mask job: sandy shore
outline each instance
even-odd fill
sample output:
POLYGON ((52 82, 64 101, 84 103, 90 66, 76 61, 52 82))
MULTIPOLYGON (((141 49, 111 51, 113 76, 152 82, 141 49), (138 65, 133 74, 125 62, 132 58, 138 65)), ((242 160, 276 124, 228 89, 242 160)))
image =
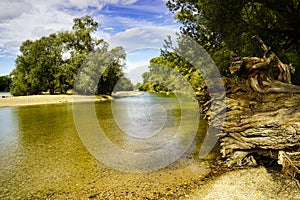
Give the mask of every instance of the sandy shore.
POLYGON ((75 101, 78 102, 97 101, 101 101, 110 100, 114 97, 115 98, 133 97, 142 95, 144 94, 140 92, 128 91, 123 91, 125 92, 121 92, 113 93, 113 97, 106 95, 89 96, 75 95, 43 95, 21 96, 12 96, 8 95, 0 96, 0 107, 24 106, 33 105, 49 104, 66 103, 71 103, 75 101))
POLYGON ((32 105, 51 104, 66 103, 70 103, 76 101, 76 102, 93 101, 102 101, 112 99, 110 96, 104 95, 93 97, 94 96, 89 96, 69 95, 35 95, 31 96, 19 96, 15 97, 11 96, 8 96, 4 98, 0 98, 0 107, 24 106, 32 105))
POLYGON ((252 168, 239 170, 225 173, 222 175, 211 180, 207 183, 191 194, 188 199, 198 200, 212 200, 216 199, 221 200, 271 200, 269 199, 278 200, 296 200, 300 199, 300 189, 297 185, 295 181, 277 171, 268 170, 264 167, 257 168, 252 168))

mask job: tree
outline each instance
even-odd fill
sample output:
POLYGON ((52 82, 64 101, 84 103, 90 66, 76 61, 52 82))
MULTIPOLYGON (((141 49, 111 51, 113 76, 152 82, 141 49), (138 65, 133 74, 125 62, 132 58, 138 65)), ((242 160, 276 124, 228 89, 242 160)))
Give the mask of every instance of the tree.
POLYGON ((114 91, 130 91, 134 90, 134 87, 130 79, 124 76, 125 77, 120 78, 116 85, 114 89, 114 91))
MULTIPOLYGON (((167 92, 174 91, 178 92, 183 88, 182 81, 184 79, 192 86, 194 90, 196 95, 197 95, 203 92, 201 87, 203 80, 199 72, 191 63, 178 54, 178 48, 174 48, 171 41, 170 36, 166 41, 165 39, 164 49, 162 49, 159 57, 152 58, 150 61, 149 71, 142 74, 144 84, 140 88, 141 90, 152 91, 162 91, 167 92), (182 88, 178 87, 181 86, 182 88)), ((178 45, 180 46, 183 42, 182 38, 178 37, 178 45)))
POLYGON ((11 93, 14 95, 25 95, 38 94, 44 91, 48 91, 52 94, 57 93, 65 93, 73 87, 75 78, 80 67, 89 54, 97 48, 100 44, 104 44, 103 39, 92 38, 92 33, 96 31, 99 24, 87 15, 81 18, 75 18, 72 31, 66 31, 52 34, 48 36, 45 36, 35 41, 28 40, 23 43, 20 48, 21 55, 16 60, 16 69, 11 73, 12 81, 11 93), (64 54, 69 54, 69 57, 65 57, 64 54))
POLYGON ((65 59, 63 65, 60 65, 61 69, 57 75, 57 79, 61 80, 59 87, 59 91, 64 94, 67 90, 72 88, 74 84, 74 81, 79 69, 89 54, 96 49, 97 46, 106 43, 101 39, 93 38, 92 35, 98 28, 98 22, 94 21, 90 16, 86 16, 79 18, 74 18, 73 23, 72 32, 67 31, 59 32, 58 34, 61 41, 63 45, 63 52, 70 54, 69 58, 65 59))
MULTIPOLYGON (((280 1, 272 0, 265 1, 261 0, 247 0, 243 1, 235 0, 224 1, 220 0, 204 0, 200 1, 188 0, 168 0, 167 5, 172 12, 176 13, 176 19, 183 23, 182 33, 191 37, 197 41, 210 53, 220 69, 223 69, 229 66, 228 55, 233 52, 237 53, 242 56, 250 56, 248 55, 258 56, 263 53, 256 42, 251 37, 258 34, 263 38, 265 42, 271 46, 273 51, 277 53, 282 58, 283 62, 292 63, 299 69, 300 67, 300 32, 299 28, 300 18, 298 13, 300 8, 299 1, 289 0, 280 1), (226 55, 227 59, 222 59, 222 55, 226 55)), ((229 72, 225 70, 219 70, 224 74, 229 72)))
POLYGON ((10 90, 11 78, 8 76, 0 76, 0 91, 3 92, 9 92, 10 90))
MULTIPOLYGON (((300 71, 300 31, 299 27, 300 17, 299 13, 300 5, 299 0, 245 0, 241 1, 235 0, 203 0, 199 1, 191 0, 170 0, 166 3, 170 10, 176 13, 177 20, 183 23, 182 33, 191 37, 201 45, 210 53, 220 69, 230 65, 222 62, 222 54, 236 52, 231 57, 230 71, 237 74, 236 78, 223 77, 226 93, 218 93, 219 98, 204 101, 204 112, 212 131, 208 128, 207 138, 203 141, 210 141, 215 138, 220 140, 220 152, 229 166, 236 165, 257 165, 257 158, 265 158, 278 159, 279 163, 283 164, 283 171, 294 178, 300 173, 299 154, 299 133, 300 129, 298 125, 299 119, 300 86, 293 85, 290 76, 294 70, 292 66, 284 63, 292 63, 300 71), (261 36, 262 40, 258 37, 258 43, 252 36, 261 36), (271 51, 262 41, 272 47, 271 51), (263 48, 258 47, 261 43, 263 48)), ((207 148, 201 149, 199 155, 203 155, 207 148)))
POLYGON ((61 45, 57 39, 57 35, 52 33, 49 37, 42 37, 42 38, 33 42, 28 40, 24 42, 20 48, 22 55, 18 56, 16 61, 17 67, 12 73, 13 81, 11 93, 14 95, 23 95, 38 94, 43 91, 49 90, 50 94, 54 94, 55 88, 56 90, 57 81, 55 76, 59 69, 59 67, 62 63, 62 50, 61 45))
POLYGON ((125 55, 125 50, 121 47, 117 47, 111 50, 110 51, 106 42, 102 47, 98 47, 95 51, 89 54, 87 58, 83 64, 81 70, 78 75, 75 85, 75 92, 81 94, 107 94, 111 95, 116 85, 120 79, 124 77, 124 74, 122 69, 124 65, 125 55))

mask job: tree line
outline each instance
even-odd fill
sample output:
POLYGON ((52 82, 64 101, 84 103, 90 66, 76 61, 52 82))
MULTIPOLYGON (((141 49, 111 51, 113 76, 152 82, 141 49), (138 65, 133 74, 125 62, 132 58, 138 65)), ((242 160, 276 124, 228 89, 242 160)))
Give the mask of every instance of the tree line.
MULTIPOLYGON (((198 42, 210 55, 215 62, 222 76, 232 76, 229 71, 230 60, 230 56, 234 54, 241 56, 257 56, 261 57, 264 53, 259 44, 252 36, 259 35, 271 49, 274 52, 279 56, 284 63, 292 63, 297 72, 293 75, 293 84, 300 84, 300 31, 299 27, 300 21, 300 0, 285 0, 281 1, 273 0, 244 0, 246 1, 232 0, 227 1, 219 0, 204 0, 200 1, 188 0, 168 0, 166 4, 170 11, 174 13, 176 20, 182 24, 178 41, 180 42, 182 36, 187 36, 198 42)), ((157 63, 172 68, 184 76, 196 90, 196 92, 201 93, 200 85, 204 89, 203 79, 201 82, 201 76, 195 72, 195 68, 189 63, 175 54, 176 48, 167 40, 160 56, 151 60, 149 67, 149 71, 143 75, 143 84, 139 86, 141 90, 151 90, 156 91, 161 90, 165 91, 166 88, 159 86, 154 80, 165 80, 172 81, 172 75, 161 65, 157 65, 157 63)))
POLYGON ((11 78, 8 76, 0 76, 0 92, 9 92, 10 90, 11 78))
POLYGON ((20 48, 20 54, 16 60, 16 67, 11 73, 12 80, 10 86, 10 91, 12 95, 34 95, 43 92, 48 92, 52 94, 58 93, 63 94, 72 89, 74 85, 79 70, 86 60, 95 59, 93 70, 88 72, 90 78, 101 72, 101 80, 94 80, 97 86, 92 88, 88 85, 91 80, 87 79, 80 79, 77 90, 83 94, 111 94, 117 82, 120 82, 119 89, 124 89, 132 88, 132 84, 125 76, 123 72, 124 62, 126 56, 123 48, 119 47, 109 50, 109 44, 102 39, 94 38, 93 33, 98 29, 98 23, 89 16, 73 19, 73 26, 71 31, 63 31, 44 36, 35 41, 29 40, 24 41, 20 48), (109 55, 109 59, 104 59, 109 55), (101 69, 107 69, 102 72, 101 69), (102 64, 101 61, 106 60, 102 64))

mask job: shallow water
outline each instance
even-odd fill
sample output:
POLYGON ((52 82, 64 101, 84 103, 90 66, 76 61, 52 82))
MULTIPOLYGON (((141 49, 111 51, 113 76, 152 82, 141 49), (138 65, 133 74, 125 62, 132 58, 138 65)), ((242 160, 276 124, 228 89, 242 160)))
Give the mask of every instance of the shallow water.
MULTIPOLYGON (((176 138, 178 145, 189 144, 189 148, 184 154, 170 160, 171 164, 164 167, 165 163, 151 163, 149 168, 142 168, 149 172, 132 173, 114 166, 110 166, 97 160, 91 152, 83 138, 82 133, 78 134, 74 121, 72 104, 65 104, 33 106, 2 108, 0 110, 0 199, 7 199, 72 198, 80 199, 95 198, 153 198, 160 194, 167 193, 181 185, 186 184, 209 172, 206 163, 201 164, 197 158, 197 154, 204 136, 206 124, 202 119, 196 124, 182 124, 181 112, 192 112, 191 107, 182 108, 176 98, 171 98, 163 96, 146 96, 118 99, 112 102, 102 102, 93 104, 99 124, 106 136, 114 146, 127 152, 149 153, 166 146, 176 138), (184 134, 180 137, 174 137, 174 130, 183 125, 184 134), (187 135, 195 127, 197 128, 197 136, 191 140, 187 135), (158 169, 151 167, 156 164, 158 169), (153 134, 153 130, 158 132, 153 134), (149 107, 153 109, 148 111, 149 107)), ((121 165, 127 165, 133 163, 128 167, 137 165, 139 157, 135 160, 129 157, 116 158, 122 161, 121 165)), ((90 108, 91 103, 80 103, 78 108, 83 109, 90 108)), ((107 154, 110 159, 115 156, 114 153, 105 149, 101 155, 107 154)), ((82 117, 87 125, 89 120, 83 113, 82 117)), ((179 145, 173 148, 178 149, 179 145)))

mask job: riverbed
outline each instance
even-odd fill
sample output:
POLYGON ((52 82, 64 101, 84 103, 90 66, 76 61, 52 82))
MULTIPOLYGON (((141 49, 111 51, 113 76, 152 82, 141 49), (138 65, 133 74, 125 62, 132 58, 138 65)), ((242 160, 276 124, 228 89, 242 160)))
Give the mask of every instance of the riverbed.
MULTIPOLYGON (((69 103, 64 104, 58 104, 0 108, 0 125, 1 129, 0 136, 0 199, 85 199, 90 198, 105 199, 123 199, 127 198, 136 199, 153 199, 165 197, 175 198, 180 197, 188 197, 185 187, 198 187, 194 184, 210 172, 208 161, 200 161, 197 156, 206 130, 206 122, 200 118, 195 126, 197 130, 195 136, 185 152, 168 165, 146 171, 135 172, 111 167, 95 158, 81 139, 74 122, 74 107, 69 103)), ((166 137, 175 138, 173 128, 181 127, 180 120, 182 110, 178 110, 179 102, 175 97, 156 95, 144 95, 136 97, 117 99, 113 102, 131 105, 137 105, 141 111, 150 104, 164 106, 166 119, 162 127, 164 131, 161 139, 160 134, 139 136, 139 140, 131 138, 138 136, 125 134, 118 127, 114 115, 123 116, 122 112, 129 111, 135 113, 131 116, 134 124, 139 123, 146 127, 149 120, 159 117, 161 113, 152 112, 150 116, 142 112, 118 109, 117 111, 112 108, 112 101, 102 102, 93 102, 99 123, 108 138, 119 148, 128 151, 152 151, 158 148, 162 148, 160 144, 167 142, 166 137), (146 141, 151 137, 156 137, 156 140, 146 141)), ((132 123, 132 120, 120 125, 126 133, 126 123, 132 123)), ((182 144, 185 138, 178 137, 178 143, 182 144)), ((82 103, 83 107, 91 104, 91 102, 82 103)))

